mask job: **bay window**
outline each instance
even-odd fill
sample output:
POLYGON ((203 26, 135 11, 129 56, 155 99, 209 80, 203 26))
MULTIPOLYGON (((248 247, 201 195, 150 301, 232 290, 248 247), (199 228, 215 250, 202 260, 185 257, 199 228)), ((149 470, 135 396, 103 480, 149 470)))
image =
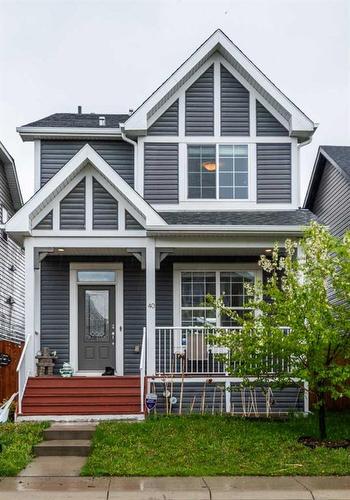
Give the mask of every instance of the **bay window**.
POLYGON ((225 145, 188 145, 188 171, 187 175, 188 185, 188 199, 207 199, 244 200, 248 199, 248 145, 225 145))

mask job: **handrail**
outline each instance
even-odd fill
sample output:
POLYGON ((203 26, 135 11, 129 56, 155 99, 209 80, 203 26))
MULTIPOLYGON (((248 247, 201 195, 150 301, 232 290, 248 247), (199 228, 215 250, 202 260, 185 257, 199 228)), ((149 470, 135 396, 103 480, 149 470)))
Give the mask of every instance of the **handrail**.
POLYGON ((26 369, 26 362, 25 364, 26 354, 27 350, 33 339, 33 334, 29 334, 26 338, 24 346, 17 366, 16 371, 18 374, 18 413, 21 414, 22 412, 22 401, 25 390, 30 373, 30 369, 26 369))
POLYGON ((140 404, 142 414, 144 411, 144 391, 145 369, 145 364, 146 358, 145 354, 146 348, 146 329, 144 326, 143 331, 143 333, 141 349, 140 362, 140 395, 141 399, 140 404))
POLYGON ((30 342, 32 335, 33 334, 29 334, 26 338, 25 341, 21 355, 19 361, 17 365, 16 372, 20 372, 19 371, 24 359, 26 351, 30 342))

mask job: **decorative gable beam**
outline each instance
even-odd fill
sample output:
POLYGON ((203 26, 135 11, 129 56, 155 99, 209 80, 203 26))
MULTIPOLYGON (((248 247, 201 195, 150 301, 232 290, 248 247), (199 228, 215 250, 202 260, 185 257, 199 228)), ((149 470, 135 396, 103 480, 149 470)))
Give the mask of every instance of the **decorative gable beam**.
POLYGON ((161 262, 169 255, 174 253, 174 249, 172 248, 164 248, 160 249, 156 249, 155 257, 156 265, 156 270, 159 270, 160 268, 161 262))
POLYGON ((141 269, 144 270, 146 269, 146 249, 144 248, 129 248, 128 247, 127 252, 132 254, 141 264, 141 269))

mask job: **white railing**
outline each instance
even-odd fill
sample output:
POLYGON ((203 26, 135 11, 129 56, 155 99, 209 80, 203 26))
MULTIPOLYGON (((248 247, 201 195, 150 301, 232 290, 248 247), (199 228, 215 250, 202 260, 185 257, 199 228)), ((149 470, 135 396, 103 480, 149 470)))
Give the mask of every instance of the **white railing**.
MULTIPOLYGON (((188 375, 195 374, 218 374, 225 375, 227 371, 225 363, 229 362, 232 368, 238 362, 231 359, 227 348, 215 345, 215 334, 223 330, 232 331, 232 333, 241 329, 241 327, 158 327, 155 329, 156 343, 155 347, 156 363, 156 375, 173 374, 184 374, 188 375), (217 356, 223 353, 225 356, 217 356)), ((273 373, 278 359, 271 357, 265 361, 269 372, 273 373)), ((280 365, 284 371, 288 371, 288 365, 285 360, 281 360, 280 365)), ((284 330, 288 331, 287 327, 280 327, 284 330)))
POLYGON ((140 382, 141 412, 145 411, 144 410, 144 387, 145 383, 146 365, 146 332, 147 332, 146 328, 143 328, 143 333, 141 350, 140 361, 140 382))
POLYGON ((33 366, 35 366, 34 351, 34 335, 30 334, 26 339, 24 345, 18 364, 16 370, 18 374, 18 413, 21 414, 22 410, 22 401, 25 390, 29 376, 34 375, 33 370, 33 366))

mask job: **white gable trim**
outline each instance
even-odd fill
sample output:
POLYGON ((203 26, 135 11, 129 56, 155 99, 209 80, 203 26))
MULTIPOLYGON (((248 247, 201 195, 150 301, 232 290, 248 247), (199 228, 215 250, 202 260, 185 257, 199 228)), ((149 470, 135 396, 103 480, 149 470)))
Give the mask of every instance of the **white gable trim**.
POLYGON ((311 136, 315 129, 315 124, 262 73, 245 55, 221 30, 217 30, 144 102, 125 122, 125 131, 131 133, 139 133, 147 129, 147 119, 148 115, 159 102, 166 97, 169 92, 183 80, 185 81, 193 68, 198 67, 203 63, 217 50, 223 55, 228 54, 262 87, 268 96, 282 107, 290 117, 290 131, 291 135, 303 132, 311 136))
POLYGON ((6 230, 10 233, 23 232, 30 233, 31 227, 31 218, 33 213, 37 214, 54 198, 67 186, 88 163, 92 163, 96 169, 121 195, 125 197, 135 210, 143 214, 146 220, 146 224, 163 226, 167 225, 163 218, 115 171, 111 167, 90 145, 87 144, 63 167, 38 191, 34 195, 11 219, 6 226, 6 230))

